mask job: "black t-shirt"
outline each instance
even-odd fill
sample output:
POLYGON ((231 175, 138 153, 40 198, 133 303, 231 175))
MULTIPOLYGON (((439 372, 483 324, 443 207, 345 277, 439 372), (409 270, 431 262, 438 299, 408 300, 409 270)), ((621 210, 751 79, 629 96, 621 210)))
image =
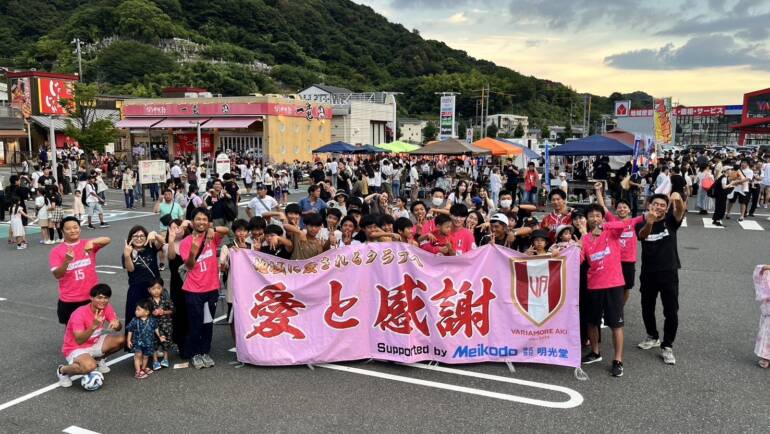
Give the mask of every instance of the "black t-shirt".
POLYGON ((325 174, 323 170, 321 169, 313 169, 315 170, 311 171, 310 176, 313 180, 314 184, 322 181, 325 179, 325 174))
POLYGON ((672 193, 675 192, 679 193, 680 195, 684 195, 684 191, 687 184, 685 178, 681 175, 675 174, 670 177, 672 188, 672 193))
POLYGON ((50 176, 43 175, 38 178, 38 185, 45 190, 47 190, 51 187, 53 187, 56 183, 56 182, 53 176, 49 175, 50 176))
MULTIPOLYGON (((134 265, 134 271, 128 273, 129 286, 142 286, 146 289, 150 281, 160 276, 157 259, 159 250, 152 245, 148 245, 141 251, 134 250, 132 254, 132 261, 134 265)), ((125 257, 121 252, 121 262, 124 269, 125 267, 125 257)))
MULTIPOLYGON (((681 267, 677 246, 677 231, 681 225, 681 221, 677 221, 672 208, 667 213, 664 219, 654 224, 649 236, 644 241, 640 238, 642 249, 641 259, 642 261, 641 269, 642 273, 662 271, 675 271, 681 267)), ((637 224, 635 229, 638 236, 647 222, 643 221, 637 224)))
POLYGON ((223 194, 215 203, 211 196, 206 197, 205 202, 206 206, 210 209, 211 213, 212 219, 224 219, 224 208, 225 204, 224 200, 226 200, 223 194))
POLYGON ((260 248, 260 252, 285 259, 287 260, 291 258, 291 253, 286 250, 284 246, 280 245, 274 250, 269 247, 270 246, 265 245, 260 248))
POLYGON ((239 190, 239 186, 234 182, 233 181, 229 181, 224 184, 224 188, 230 196, 232 201, 236 203, 237 206, 237 195, 239 190))

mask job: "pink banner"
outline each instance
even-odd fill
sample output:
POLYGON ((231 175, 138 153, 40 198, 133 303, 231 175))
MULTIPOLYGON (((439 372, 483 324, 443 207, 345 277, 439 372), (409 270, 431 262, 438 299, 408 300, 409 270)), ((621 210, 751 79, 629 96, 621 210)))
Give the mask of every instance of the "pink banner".
POLYGON ((201 103, 197 104, 193 103, 166 104, 162 103, 142 104, 126 104, 123 108, 123 112, 126 117, 149 116, 187 117, 192 116, 222 116, 269 115, 295 117, 303 117, 309 120, 317 119, 318 120, 331 119, 333 115, 331 106, 327 105, 313 104, 306 102, 298 101, 290 103, 201 103))
POLYGON ((578 301, 579 283, 579 250, 571 248, 561 257, 527 257, 510 249, 489 245, 461 256, 436 256, 403 243, 374 243, 331 250, 310 260, 289 261, 257 252, 242 250, 231 253, 237 357, 242 362, 258 365, 312 364, 371 358, 411 363, 430 360, 453 364, 494 361, 529 362, 577 367, 580 363, 580 335, 578 301))

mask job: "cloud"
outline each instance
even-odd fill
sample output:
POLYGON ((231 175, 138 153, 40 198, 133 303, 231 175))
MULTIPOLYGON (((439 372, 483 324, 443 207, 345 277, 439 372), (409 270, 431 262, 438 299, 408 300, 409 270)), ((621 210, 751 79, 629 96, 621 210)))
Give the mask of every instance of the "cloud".
POLYGON ((532 23, 543 23, 551 29, 580 28, 595 24, 600 21, 611 21, 614 26, 646 26, 657 22, 667 14, 665 10, 650 6, 649 3, 636 0, 615 0, 611 2, 600 0, 511 0, 509 7, 510 13, 514 22, 519 24, 532 23))
POLYGON ((702 14, 677 21, 665 29, 661 30, 656 34, 666 36, 691 36, 718 33, 728 33, 747 41, 764 41, 770 37, 770 32, 767 27, 770 20, 770 13, 767 9, 768 2, 761 0, 741 0, 734 4, 731 9, 725 11, 725 2, 718 0, 708 0, 709 7, 718 13, 712 17, 702 14))
POLYGON ((541 46, 547 43, 548 41, 544 39, 529 39, 525 41, 525 46, 528 48, 533 48, 541 46))
POLYGON ((458 12, 447 19, 448 22, 452 24, 462 24, 468 22, 468 18, 466 16, 464 12, 458 12))
POLYGON ((433 9, 438 8, 447 9, 460 6, 465 6, 470 4, 483 3, 483 1, 465 0, 391 0, 390 5, 395 8, 412 9, 419 9, 428 8, 433 9))
POLYGON ((678 48, 670 43, 658 49, 640 49, 612 55, 605 58, 604 63, 611 67, 620 69, 661 70, 683 70, 699 68, 735 66, 745 66, 755 69, 770 71, 770 64, 768 60, 768 52, 764 49, 755 45, 740 44, 731 36, 720 34, 692 37, 685 44, 678 48))

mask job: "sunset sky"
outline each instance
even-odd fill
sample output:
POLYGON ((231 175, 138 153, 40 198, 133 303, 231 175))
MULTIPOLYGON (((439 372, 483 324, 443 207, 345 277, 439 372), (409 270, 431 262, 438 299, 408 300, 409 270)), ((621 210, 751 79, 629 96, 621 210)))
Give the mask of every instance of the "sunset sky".
POLYGON ((464 50, 474 57, 489 60, 527 75, 559 81, 579 91, 608 96, 612 91, 627 92, 641 90, 656 96, 671 96, 683 105, 741 104, 744 92, 770 87, 770 0, 676 0, 662 1, 616 0, 612 2, 593 0, 356 0, 409 29, 418 29, 424 38, 441 40, 451 47, 464 50))

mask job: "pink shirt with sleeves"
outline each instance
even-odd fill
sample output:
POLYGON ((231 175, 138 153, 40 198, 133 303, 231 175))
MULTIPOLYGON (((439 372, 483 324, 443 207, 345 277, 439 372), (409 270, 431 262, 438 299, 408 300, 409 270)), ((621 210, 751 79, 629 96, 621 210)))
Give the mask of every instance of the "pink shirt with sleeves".
POLYGON ((637 223, 644 221, 644 216, 639 216, 623 220, 609 212, 607 212, 605 217, 607 222, 611 222, 620 221, 626 224, 626 226, 619 240, 621 251, 621 262, 635 263, 637 258, 637 237, 635 227, 637 223))
MULTIPOLYGON (((96 314, 92 311, 91 304, 78 307, 72 314, 66 326, 63 342, 61 350, 65 357, 68 357, 73 351, 78 349, 89 348, 96 344, 103 330, 101 326, 94 331, 89 339, 82 344, 78 344, 75 338, 75 332, 82 332, 90 328, 96 314)), ((105 321, 110 322, 117 319, 116 313, 111 305, 107 304, 104 313, 105 321)))
MULTIPOLYGON (((183 286, 183 290, 193 293, 203 293, 220 289, 219 266, 217 251, 222 238, 220 234, 215 234, 214 239, 210 241, 206 240, 201 252, 197 259, 194 268, 189 270, 183 286)), ((191 252, 192 247, 193 235, 189 235, 180 242, 180 255, 185 263, 191 252)))
POLYGON ((589 265, 587 276, 587 285, 589 290, 598 290, 624 286, 625 282, 622 272, 620 257, 620 246, 619 239, 625 228, 625 222, 616 221, 605 223, 601 234, 597 237, 589 233, 581 238, 583 244, 582 249, 582 256, 589 265))
POLYGON ((73 244, 64 243, 60 244, 51 250, 49 257, 49 268, 52 271, 59 267, 64 263, 67 252, 71 246, 74 256, 62 278, 58 279, 59 299, 64 302, 77 302, 89 300, 91 288, 99 283, 95 268, 96 264, 96 255, 101 247, 95 244, 90 254, 85 251, 85 246, 89 240, 81 240, 73 244))

